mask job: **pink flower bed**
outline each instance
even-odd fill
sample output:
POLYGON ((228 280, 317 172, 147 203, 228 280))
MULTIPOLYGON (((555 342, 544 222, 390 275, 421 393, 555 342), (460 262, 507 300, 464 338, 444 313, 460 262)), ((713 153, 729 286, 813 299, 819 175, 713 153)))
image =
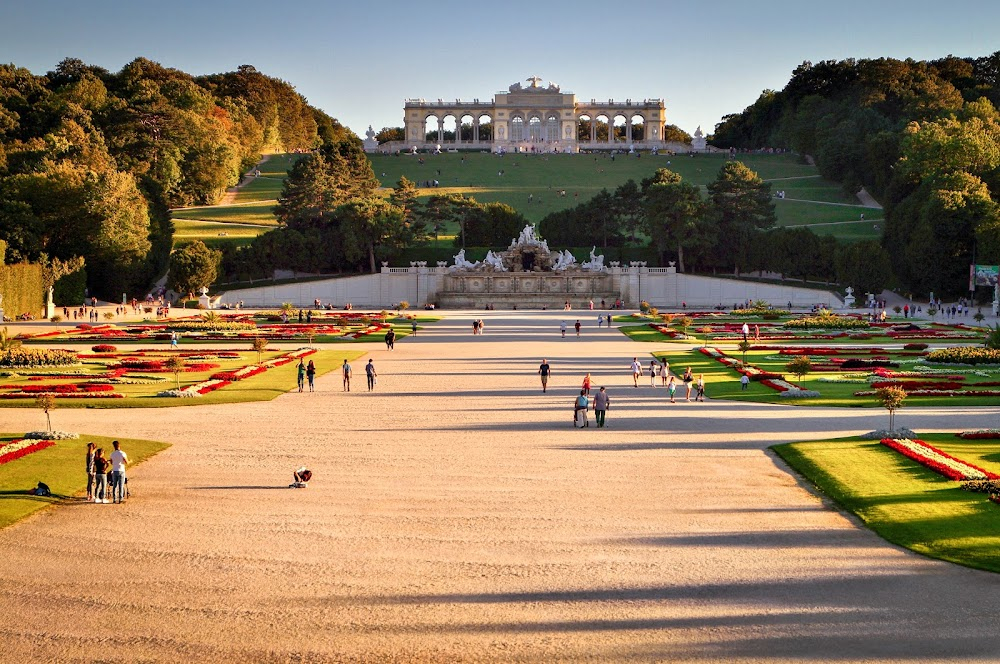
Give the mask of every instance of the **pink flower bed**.
POLYGON ((4 444, 0 445, 0 465, 5 464, 17 459, 38 451, 55 445, 55 441, 47 440, 17 439, 4 444))
POLYGON ((988 429, 986 430, 981 430, 961 432, 956 434, 957 437, 964 439, 1000 439, 1000 430, 996 429, 988 429))
POLYGON ((1000 479, 1000 476, 950 455, 921 440, 901 439, 891 439, 887 438, 880 440, 881 444, 886 446, 938 473, 950 479, 957 481, 979 479, 1000 479))

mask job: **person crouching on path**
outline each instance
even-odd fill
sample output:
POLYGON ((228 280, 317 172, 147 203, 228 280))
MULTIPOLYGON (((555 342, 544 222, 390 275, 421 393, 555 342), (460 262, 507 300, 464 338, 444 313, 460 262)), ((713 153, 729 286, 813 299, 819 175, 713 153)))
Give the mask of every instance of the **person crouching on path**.
POLYGON ((608 410, 610 403, 610 399, 604 387, 601 387, 595 395, 594 404, 594 408, 596 421, 599 428, 603 428, 605 425, 606 411, 608 410))
POLYGON ((366 366, 366 372, 368 388, 368 391, 373 391, 376 381, 377 374, 372 359, 370 359, 366 366))

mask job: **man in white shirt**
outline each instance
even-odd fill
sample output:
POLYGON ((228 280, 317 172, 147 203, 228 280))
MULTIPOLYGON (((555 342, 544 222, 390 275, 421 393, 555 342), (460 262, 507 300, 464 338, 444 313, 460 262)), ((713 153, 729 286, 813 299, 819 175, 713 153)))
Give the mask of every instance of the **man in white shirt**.
POLYGON ((111 490, 114 504, 123 502, 125 495, 125 473, 128 460, 127 454, 121 450, 119 441, 115 440, 113 444, 114 451, 110 454, 110 460, 112 465, 111 480, 111 490))
POLYGON ((641 365, 636 357, 634 357, 631 366, 633 376, 634 386, 638 388, 638 378, 643 374, 643 370, 641 365))

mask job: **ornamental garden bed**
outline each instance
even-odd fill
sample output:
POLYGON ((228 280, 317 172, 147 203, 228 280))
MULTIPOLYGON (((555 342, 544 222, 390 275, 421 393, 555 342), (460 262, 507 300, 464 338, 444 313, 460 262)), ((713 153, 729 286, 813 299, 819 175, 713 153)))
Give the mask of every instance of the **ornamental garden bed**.
POLYGON ((153 348, 112 351, 104 344, 100 353, 82 352, 74 354, 75 364, 0 367, 0 406, 34 407, 39 394, 53 394, 59 407, 156 407, 268 400, 296 388, 296 366, 299 358, 316 363, 318 377, 339 367, 344 359, 352 360, 364 354, 355 350, 319 351, 311 348, 266 350, 258 357, 256 352, 244 349, 202 350, 171 350, 153 348), (184 359, 184 369, 176 376, 167 361, 176 357, 184 359))
POLYGON ((284 341, 296 343, 315 343, 383 341, 389 329, 393 329, 398 340, 412 333, 412 323, 417 322, 419 331, 422 325, 441 319, 428 316, 404 316, 383 318, 377 314, 348 312, 326 312, 312 316, 312 321, 299 323, 297 315, 290 317, 287 323, 282 323, 279 315, 222 314, 217 322, 207 323, 199 316, 178 318, 152 323, 90 325, 80 324, 73 328, 19 336, 26 343, 77 343, 106 344, 163 342, 168 344, 173 333, 179 334, 180 343, 200 342, 250 341, 256 337, 264 337, 271 341, 284 341))
MULTIPOLYGON (((87 442, 92 441, 109 455, 113 439, 83 434, 78 439, 52 441, 38 440, 23 441, 31 445, 20 448, 24 450, 34 447, 31 451, 5 459, 4 448, 11 450, 22 445, 15 442, 23 439, 23 434, 0 433, 0 494, 5 498, 0 503, 0 527, 5 527, 39 510, 61 503, 83 501, 86 489, 86 474, 82 471, 87 442), (53 494, 50 498, 27 494, 40 481, 48 485, 53 494)), ((128 455, 130 473, 138 464, 170 446, 166 443, 145 440, 118 438, 128 455)), ((115 506, 90 504, 87 509, 110 509, 115 506)), ((141 482, 140 470, 133 482, 141 482)), ((40 423, 44 423, 44 416, 40 415, 40 423)))
POLYGON ((946 406, 993 405, 1000 396, 1000 367, 972 366, 932 363, 923 351, 897 351, 879 348, 864 349, 855 347, 833 348, 823 346, 791 349, 769 346, 754 346, 746 355, 747 368, 742 368, 743 353, 730 347, 725 350, 710 346, 693 349, 654 353, 658 360, 669 362, 674 373, 679 374, 689 365, 695 375, 703 374, 706 382, 706 392, 709 397, 758 402, 850 407, 880 407, 875 398, 876 388, 894 385, 906 389, 908 397, 900 414, 905 417, 906 406, 942 405, 946 406), (808 355, 814 368, 800 379, 787 370, 786 364, 800 355, 808 355), (745 371, 750 379, 747 391, 741 390, 740 377, 745 371), (795 392, 797 387, 809 395, 795 392))
MULTIPOLYGON (((963 482, 949 479, 877 441, 847 438, 833 440, 790 443, 771 448, 795 470, 841 507, 855 515, 886 540, 924 555, 976 568, 1000 572, 1000 506, 991 503, 989 494, 963 490, 963 482)), ((949 457, 983 470, 991 475, 1000 474, 1000 440, 964 440, 951 433, 920 435, 920 440, 949 457)))
MULTIPOLYGON (((684 314, 694 321, 688 329, 687 341, 697 343, 731 343, 743 340, 742 325, 746 322, 750 328, 750 340, 756 344, 780 342, 795 343, 817 341, 835 341, 839 344, 903 343, 911 347, 907 350, 918 350, 919 342, 932 342, 959 341, 973 343, 983 339, 985 332, 979 328, 960 323, 952 324, 899 322, 869 323, 853 318, 846 318, 853 323, 840 322, 844 327, 822 327, 812 323, 800 326, 788 324, 804 318, 786 318, 780 321, 743 319, 714 315, 684 314)), ((616 316, 613 320, 621 324, 618 329, 634 340, 658 342, 685 340, 678 322, 680 315, 667 322, 660 317, 655 320, 647 315, 616 316)))

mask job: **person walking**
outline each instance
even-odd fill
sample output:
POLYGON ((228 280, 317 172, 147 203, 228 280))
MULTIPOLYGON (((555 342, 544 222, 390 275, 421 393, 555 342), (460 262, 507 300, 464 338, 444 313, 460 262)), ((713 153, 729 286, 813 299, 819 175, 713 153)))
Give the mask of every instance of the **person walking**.
POLYGON ((373 391, 376 383, 377 374, 373 363, 373 359, 369 359, 369 360, 366 366, 366 372, 368 388, 368 391, 373 391))
POLYGON ((580 335, 581 329, 581 322, 582 321, 578 320, 575 323, 574 328, 575 326, 576 335, 579 339, 580 335))
POLYGON ((95 451, 96 447, 93 442, 87 442, 86 462, 87 482, 87 502, 91 501, 94 497, 94 491, 96 478, 95 461, 95 451))
POLYGON ((110 455, 111 467, 111 490, 113 502, 117 504, 123 502, 125 495, 126 468, 128 461, 127 455, 120 447, 120 442, 116 440, 112 442, 114 450, 110 455))
POLYGON ((686 401, 690 401, 690 397, 692 386, 694 380, 692 370, 690 366, 685 369, 682 379, 686 389, 686 401))
POLYGON ((300 361, 297 367, 297 378, 298 392, 301 393, 304 391, 306 368, 304 360, 300 358, 300 361))
POLYGON ((565 338, 567 329, 567 325, 565 321, 562 321, 560 325, 560 329, 562 338, 565 338))
POLYGON ((594 404, 595 418, 597 423, 597 427, 602 428, 605 426, 606 412, 608 410, 610 403, 610 399, 603 385, 595 395, 594 404))
POLYGON ((655 388, 657 371, 660 365, 656 362, 655 357, 651 362, 649 367, 650 385, 651 387, 655 388))
POLYGON ((590 373, 587 373, 583 381, 582 385, 582 389, 585 394, 589 396, 592 384, 591 375, 590 373))
POLYGON ((343 391, 350 392, 350 383, 352 372, 352 370, 346 359, 344 359, 342 367, 343 383, 343 391))
POLYGON ((744 322, 742 326, 742 330, 743 341, 748 341, 749 332, 749 326, 747 322, 744 322))
POLYGON ((414 336, 418 335, 417 334, 418 326, 416 321, 412 319, 411 324, 411 334, 414 336))
POLYGON ((394 346, 395 332, 391 327, 386 333, 384 340, 386 344, 387 350, 394 350, 394 346))
POLYGON ((670 403, 675 403, 675 399, 676 385, 675 378, 672 374, 668 379, 668 383, 667 387, 669 392, 670 403))
POLYGON ((603 314, 599 314, 597 318, 599 328, 603 327, 604 319, 603 314))
POLYGON ((699 374, 696 384, 696 401, 705 402, 705 383, 703 374, 699 374))
POLYGON ((636 357, 634 357, 631 366, 632 376, 633 374, 634 387, 638 388, 638 378, 642 375, 643 371, 641 364, 638 361, 636 357))
POLYGON ((612 317, 609 313, 606 317, 606 325, 609 330, 610 330, 612 323, 612 317))
POLYGON ((748 375, 744 373, 740 379, 741 387, 741 391, 747 391, 749 383, 749 379, 748 375))
POLYGON ((98 448, 95 453, 94 462, 95 474, 94 503, 108 503, 107 496, 107 475, 110 465, 109 461, 105 458, 103 448, 98 448))
POLYGON ((547 390, 547 385, 550 374, 550 366, 547 361, 544 357, 539 368, 538 374, 541 378, 541 383, 543 390, 544 394, 547 390))
POLYGON ((314 363, 311 359, 306 367, 306 375, 308 383, 309 392, 314 392, 314 381, 316 373, 316 368, 314 363))
POLYGON ((661 377, 661 384, 665 387, 668 381, 669 369, 669 362, 664 358, 660 369, 661 377))
POLYGON ((574 407, 574 426, 581 428, 585 427, 589 427, 589 422, 587 419, 587 411, 589 407, 589 400, 582 390, 580 394, 575 400, 574 407))

